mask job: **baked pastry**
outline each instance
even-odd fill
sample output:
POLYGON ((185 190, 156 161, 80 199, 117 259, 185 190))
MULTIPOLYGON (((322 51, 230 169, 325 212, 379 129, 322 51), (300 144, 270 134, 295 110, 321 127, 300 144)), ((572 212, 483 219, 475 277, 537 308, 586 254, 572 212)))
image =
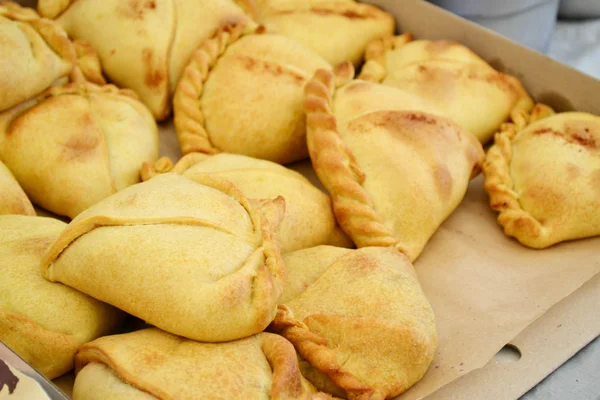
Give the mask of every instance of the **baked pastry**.
POLYGON ((285 257, 287 276, 284 294, 284 302, 270 328, 292 342, 302 359, 300 364, 303 375, 320 390, 341 397, 352 399, 381 399, 394 397, 404 392, 422 378, 431 363, 437 348, 437 334, 434 314, 420 286, 415 272, 407 257, 390 248, 373 247, 356 250, 340 249, 327 246, 321 246, 291 253, 285 257))
POLYGON ((0 111, 10 108, 42 92, 57 81, 66 81, 75 64, 76 56, 70 41, 62 28, 50 20, 41 18, 33 9, 22 7, 15 3, 3 1, 0 5, 0 55, 0 111))
POLYGON ((576 112, 555 113, 550 107, 537 104, 531 114, 522 114, 513 124, 505 124, 502 130, 495 137, 495 143, 489 150, 484 163, 485 189, 489 195, 491 208, 499 212, 498 221, 503 227, 506 235, 513 237, 526 246, 534 248, 544 248, 563 241, 600 235, 600 117, 588 113, 576 112))
POLYGON ((52 87, 39 96, 0 113, 0 157, 34 203, 54 213, 72 218, 88 207, 113 193, 139 181, 139 166, 146 161, 155 161, 158 157, 158 136, 156 123, 147 109, 138 101, 132 91, 120 90, 113 86, 97 86, 90 83, 82 82, 59 87, 52 87))
POLYGON ((4 164, 0 160, 0 215, 7 214, 20 214, 34 216, 36 215, 33 206, 12 174, 4 164))
POLYGON ((257 20, 266 27, 269 32, 281 34, 295 40, 314 51, 333 66, 345 61, 350 61, 356 64, 362 61, 368 43, 373 40, 392 35, 395 28, 395 22, 393 16, 374 6, 351 0, 256 0, 257 20))
POLYGON ((512 115, 531 110, 534 103, 518 79, 495 70, 481 58, 465 46, 456 42, 441 40, 434 41, 424 40, 413 41, 410 32, 396 37, 392 36, 370 42, 366 55, 366 61, 359 78, 397 87, 415 94, 431 102, 457 123, 471 132, 483 143, 489 141, 502 123, 508 120, 512 115))
POLYGON ((337 221, 358 247, 375 246, 394 246, 414 260, 418 257, 430 237, 459 204, 464 196, 470 179, 478 174, 484 155, 481 145, 474 136, 454 123, 421 98, 395 88, 359 80, 350 80, 352 73, 339 68, 337 76, 326 70, 320 70, 306 87, 307 138, 313 166, 320 180, 331 195, 337 221))
POLYGON ((278 164, 241 155, 222 153, 211 156, 200 153, 191 153, 183 157, 174 167, 168 158, 162 158, 153 164, 146 163, 142 170, 142 179, 146 180, 159 173, 173 172, 187 176, 200 172, 213 174, 231 182, 243 192, 247 197, 255 199, 270 199, 281 195, 285 200, 286 206, 285 215, 276 234, 282 253, 323 244, 330 244, 340 246, 352 246, 352 243, 337 225, 333 213, 330 199, 327 195, 315 187, 302 175, 278 164))
POLYGON ((40 272, 40 262, 44 253, 56 239, 67 225, 59 220, 49 218, 15 215, 2 215, 0 219, 0 259, 2 259, 2 276, 0 286, 0 340, 12 349, 47 378, 52 379, 65 373, 73 368, 73 357, 80 346, 103 335, 110 334, 117 328, 122 318, 122 313, 112 307, 64 285, 46 281, 40 272))
POLYGON ((56 19, 72 38, 88 40, 98 52, 105 75, 119 87, 130 88, 137 92, 142 102, 148 106, 155 118, 162 120, 169 116, 171 95, 192 53, 202 41, 208 38, 221 26, 238 23, 251 23, 250 18, 231 0, 164 0, 132 1, 112 0, 39 0, 38 9, 42 15, 56 19))
POLYGON ((162 399, 271 399, 275 400, 294 399, 328 399, 326 395, 320 394, 301 376, 293 346, 280 336, 268 333, 261 333, 236 341, 215 344, 195 342, 153 328, 120 335, 103 337, 83 346, 76 356, 76 377, 73 394, 74 400, 127 399, 137 400, 162 399))
POLYGON ((284 212, 284 202, 282 198, 251 205, 245 196, 231 183, 213 175, 201 174, 185 177, 174 174, 164 174, 118 192, 85 211, 72 221, 45 256, 42 265, 47 280, 63 283, 117 307, 165 331, 199 341, 214 342, 234 340, 260 332, 273 320, 281 293, 282 263, 277 245, 271 238, 284 212))
POLYGON ((308 156, 305 132, 305 117, 302 105, 304 86, 318 68, 330 68, 328 63, 316 54, 296 42, 281 35, 258 33, 248 35, 242 26, 236 26, 231 29, 219 31, 214 37, 208 40, 195 52, 178 85, 174 99, 174 122, 183 154, 198 152, 212 154, 220 151, 245 155, 284 164, 303 159, 308 156))

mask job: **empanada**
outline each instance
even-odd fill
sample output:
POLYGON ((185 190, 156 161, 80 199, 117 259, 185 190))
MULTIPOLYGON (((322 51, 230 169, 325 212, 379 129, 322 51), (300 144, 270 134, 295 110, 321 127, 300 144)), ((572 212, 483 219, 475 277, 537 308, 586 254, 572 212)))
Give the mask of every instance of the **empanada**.
POLYGON ((303 159, 309 155, 306 147, 305 116, 302 104, 304 86, 318 68, 330 68, 328 63, 316 54, 296 42, 281 35, 267 34, 245 34, 244 27, 236 26, 229 30, 223 30, 207 41, 195 52, 178 85, 174 99, 174 123, 183 153, 200 152, 212 154, 221 151, 246 155, 283 164, 303 159))
POLYGON ((110 334, 116 329, 123 316, 121 312, 82 293, 59 283, 51 283, 44 279, 40 270, 40 264, 43 254, 58 237, 67 225, 59 220, 41 217, 5 215, 0 217, 0 258, 2 262, 2 278, 0 282, 0 339, 40 372, 50 379, 57 377, 71 370, 73 366, 73 357, 80 346, 103 335, 110 334))
POLYGON ((58 80, 67 78, 72 71, 76 58, 75 52, 64 30, 54 22, 42 18, 32 9, 22 7, 15 3, 3 1, 0 5, 0 65, 0 111, 8 109, 42 92, 58 80))
POLYGON ((33 206, 20 186, 8 168, 0 161, 0 215, 7 214, 20 214, 34 216, 36 215, 33 206))
POLYGON ((483 167, 485 178, 485 188, 490 197, 490 205, 495 211, 499 211, 498 221, 503 227, 506 235, 514 237, 524 245, 534 248, 544 248, 563 241, 600 235, 600 117, 588 113, 576 112, 555 113, 551 108, 538 104, 529 116, 525 113, 512 124, 505 124, 501 132, 495 135, 495 144, 489 149, 483 167))
POLYGON ((197 399, 271 399, 275 400, 326 399, 330 397, 316 391, 301 375, 293 346, 281 336, 263 332, 240 340, 217 344, 194 342, 153 328, 120 335, 103 337, 83 346, 75 358, 77 374, 73 394, 75 400, 129 399, 133 400, 168 399, 188 400, 197 399))
POLYGON ((319 179, 332 196, 336 220, 358 247, 373 246, 394 246, 415 260, 438 227, 458 205, 464 196, 470 178, 478 174, 484 155, 481 145, 474 136, 454 123, 421 98, 395 88, 359 80, 349 81, 353 74, 346 71, 344 75, 336 75, 326 70, 320 70, 306 87, 307 138, 312 162, 319 179))
POLYGON ((42 15, 53 17, 72 37, 89 41, 99 54, 103 69, 109 79, 120 87, 134 89, 158 120, 169 116, 171 95, 192 53, 202 41, 208 38, 220 27, 238 23, 251 23, 250 18, 231 0, 137 0, 133 1, 111 0, 39 0, 38 9, 42 15))
POLYGON ((394 34, 395 22, 393 16, 372 5, 360 3, 353 0, 256 0, 257 20, 266 27, 269 32, 281 34, 295 40, 314 51, 331 64, 336 65, 347 60, 357 65, 362 60, 368 43, 373 40, 394 34))
POLYGON ((88 83, 72 83, 62 87, 52 87, 39 96, 0 114, 0 157, 34 203, 56 214, 74 217, 82 211, 115 192, 139 181, 139 167, 144 162, 158 159, 158 136, 156 123, 144 105, 137 100, 134 92, 118 89, 113 86, 98 86, 88 83))
POLYGON ((285 200, 286 206, 285 215, 276 234, 282 253, 323 244, 330 244, 340 246, 352 246, 351 242, 339 228, 334 218, 330 199, 327 195, 315 187, 302 175, 278 164, 241 155, 222 153, 211 156, 200 153, 191 153, 183 157, 174 167, 170 159, 162 158, 154 164, 147 163, 142 170, 142 179, 147 180, 158 173, 173 172, 187 176, 200 172, 213 174, 228 180, 238 187, 248 197, 254 199, 268 199, 282 196, 285 200))
POLYGON ((373 81, 400 88, 420 96, 435 105, 457 123, 471 132, 483 143, 487 142, 499 128, 501 124, 517 113, 530 110, 534 103, 518 79, 495 70, 467 47, 455 42, 444 40, 431 41, 427 40, 412 40, 411 34, 396 35, 370 42, 366 56, 366 62, 358 78, 373 81))
POLYGON ((422 378, 431 363, 437 348, 437 334, 434 314, 420 286, 415 272, 407 257, 390 248, 374 247, 351 250, 325 246, 289 253, 285 258, 287 276, 283 298, 285 299, 271 327, 292 342, 303 360, 300 365, 303 375, 320 390, 351 399, 378 399, 391 398, 404 392, 422 378))
POLYGON ((61 282, 117 307, 166 331, 200 341, 213 342, 239 339, 262 331, 273 319, 281 293, 282 263, 276 243, 272 237, 284 212, 283 198, 261 202, 255 206, 231 183, 213 175, 201 174, 185 177, 174 174, 163 174, 119 192, 93 206, 74 219, 45 256, 43 263, 44 276, 51 281, 61 282))

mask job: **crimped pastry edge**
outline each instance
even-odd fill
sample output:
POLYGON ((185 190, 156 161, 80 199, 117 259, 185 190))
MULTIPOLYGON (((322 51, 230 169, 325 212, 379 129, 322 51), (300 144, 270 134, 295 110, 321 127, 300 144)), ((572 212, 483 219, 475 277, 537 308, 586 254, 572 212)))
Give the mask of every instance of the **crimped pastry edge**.
POLYGON ((404 254, 409 254, 394 236, 392 231, 385 226, 374 207, 369 194, 362 186, 365 176, 357 164, 351 151, 343 142, 337 128, 337 122, 332 109, 333 92, 351 80, 354 72, 353 64, 346 62, 336 67, 335 71, 319 70, 305 88, 305 101, 304 106, 307 117, 307 140, 313 166, 320 180, 332 197, 335 217, 342 228, 352 239, 359 248, 368 246, 395 247, 404 254))
POLYGON ((263 33, 265 29, 261 26, 255 28, 251 25, 241 24, 226 26, 218 30, 211 38, 204 41, 192 55, 176 87, 173 100, 174 124, 181 150, 184 155, 194 152, 213 154, 220 152, 212 143, 204 124, 205 120, 203 115, 200 101, 206 80, 207 80, 211 70, 229 46, 245 35, 255 33, 263 33))
POLYGON ((512 143, 519 133, 526 129, 532 123, 546 118, 555 114, 554 110, 548 106, 541 104, 537 104, 530 113, 523 111, 513 114, 513 123, 505 123, 494 137, 494 143, 487 152, 482 168, 485 179, 484 188, 488 194, 490 207, 499 213, 497 221, 503 227, 505 235, 513 237, 526 246, 537 248, 542 248, 546 247, 544 238, 548 236, 549 232, 543 225, 521 206, 518 195, 515 191, 512 178, 510 174, 510 165, 512 157, 512 143))

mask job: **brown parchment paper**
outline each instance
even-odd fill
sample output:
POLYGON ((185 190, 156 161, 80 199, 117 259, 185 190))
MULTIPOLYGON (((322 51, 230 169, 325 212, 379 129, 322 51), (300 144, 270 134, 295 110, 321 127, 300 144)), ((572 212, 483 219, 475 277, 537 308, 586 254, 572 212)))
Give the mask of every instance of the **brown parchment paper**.
MULTIPOLYGON (((439 348, 435 359, 425 377, 414 387, 399 398, 403 400, 423 398, 465 374, 486 365, 501 348, 554 305, 582 286, 587 281, 600 272, 600 238, 587 239, 560 244, 545 250, 531 250, 504 235, 496 220, 496 214, 489 208, 487 195, 483 189, 483 177, 479 176, 471 182, 466 197, 457 209, 435 234, 415 264, 423 288, 435 312, 439 336, 439 348)), ((173 127, 168 123, 161 125, 161 152, 175 161, 181 156, 173 127)), ((288 166, 307 176, 315 185, 321 188, 309 160, 288 166)))

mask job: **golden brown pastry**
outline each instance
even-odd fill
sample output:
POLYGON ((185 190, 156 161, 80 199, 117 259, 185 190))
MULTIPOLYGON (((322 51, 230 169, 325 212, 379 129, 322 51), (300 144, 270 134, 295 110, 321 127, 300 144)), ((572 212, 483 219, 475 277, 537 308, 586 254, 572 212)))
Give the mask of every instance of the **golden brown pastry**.
POLYGON ((260 332, 273 320, 281 293, 282 263, 277 246, 272 237, 284 212, 283 198, 252 205, 234 185, 216 176, 201 174, 184 177, 174 174, 163 174, 114 194, 85 211, 72 221, 46 255, 42 267, 47 280, 63 283, 117 307, 166 331, 200 341, 213 342, 233 340, 260 332))
POLYGON ((0 216, 0 258, 2 262, 2 278, 0 284, 0 339, 41 373, 51 380, 73 369, 73 357, 80 346, 101 336, 112 333, 121 321, 122 313, 112 307, 62 284, 49 282, 41 275, 40 264, 43 254, 58 237, 67 225, 59 220, 41 217, 10 215, 0 216))
POLYGON ((109 79, 120 87, 134 89, 158 120, 169 116, 171 95, 192 53, 202 41, 208 38, 221 26, 239 23, 250 23, 250 18, 231 0, 137 0, 133 1, 113 0, 39 0, 38 9, 42 15, 54 18, 73 38, 88 40, 98 52, 104 71, 109 79))
POLYGON ((159 173, 173 172, 187 176, 200 172, 213 174, 231 182, 239 188, 247 197, 255 199, 271 199, 281 195, 286 201, 285 215, 276 234, 282 253, 323 244, 329 244, 341 246, 352 246, 351 242, 339 228, 335 221, 330 200, 327 195, 315 187, 302 175, 278 164, 241 155, 222 153, 211 156, 200 153, 191 153, 183 157, 174 167, 169 158, 162 158, 153 164, 147 163, 142 170, 142 179, 146 180, 159 173))
POLYGON ((0 215, 7 214, 20 214, 34 216, 36 215, 33 206, 12 174, 4 164, 0 160, 0 215))
POLYGON ((155 161, 158 157, 158 137, 156 123, 149 112, 132 91, 120 90, 113 86, 98 86, 88 83, 72 83, 62 87, 52 87, 39 96, 0 114, 0 156, 17 180, 34 203, 52 212, 73 218, 82 211, 113 193, 139 181, 139 166, 146 161, 155 161))
POLYGON ((404 392, 422 378, 431 363, 437 348, 437 334, 434 314, 420 286, 415 272, 407 257, 390 248, 374 247, 351 250, 325 246, 291 252, 285 258, 287 275, 283 297, 284 301, 271 328, 280 333, 294 345, 302 359, 300 366, 304 376, 320 390, 350 399, 381 399, 394 397, 404 392))
POLYGON ((457 123, 471 132, 483 143, 487 142, 506 120, 522 111, 529 111, 533 106, 533 102, 520 82, 514 77, 498 72, 468 48, 458 43, 445 40, 432 41, 426 40, 413 41, 410 32, 396 37, 392 36, 377 40, 369 44, 366 56, 367 61, 358 78, 373 81, 400 88, 420 96, 435 105, 457 123))
POLYGON ((256 0, 257 20, 266 27, 269 32, 281 34, 295 40, 314 51, 331 64, 336 65, 345 61, 350 61, 357 65, 362 60, 368 43, 373 40, 392 35, 395 28, 395 22, 393 16, 372 5, 365 4, 352 0, 256 0))
POLYGON ((154 328, 120 335, 103 337, 83 346, 75 357, 77 374, 73 394, 74 400, 129 399, 133 400, 168 399, 188 400, 195 399, 271 399, 275 400, 326 399, 330 397, 316 391, 301 375, 293 346, 280 336, 268 333, 262 333, 236 341, 215 344, 190 341, 154 328))
POLYGON ((563 241, 600 235, 600 117, 588 113, 576 112, 555 113, 552 109, 544 105, 537 105, 530 115, 524 113, 512 124, 505 124, 500 133, 496 134, 494 144, 489 150, 483 165, 485 188, 489 195, 491 208, 499 212, 498 221, 503 227, 506 235, 513 237, 526 246, 534 248, 544 248, 563 241))
POLYGON ((267 34, 247 34, 242 26, 237 26, 232 29, 218 32, 214 37, 207 41, 195 52, 178 85, 174 100, 175 126, 183 154, 198 152, 212 154, 220 151, 245 155, 284 164, 308 157, 305 132, 305 116, 302 105, 304 86, 318 68, 330 68, 328 63, 316 54, 296 42, 281 35, 267 34))
POLYGON ((349 80, 353 74, 340 68, 336 76, 327 70, 320 70, 306 87, 307 138, 312 162, 319 179, 332 196, 336 220, 358 247, 375 246, 394 246, 415 260, 438 227, 458 205, 464 197, 470 178, 478 174, 484 155, 481 145, 473 135, 455 124, 423 99, 398 89, 361 80, 349 80))
POLYGON ((9 2, 1 2, 0 8, 0 50, 0 111, 10 108, 42 92, 58 80, 66 80, 72 71, 76 58, 75 52, 66 34, 60 26, 49 20, 41 18, 33 9, 22 7, 15 3, 9 2))

